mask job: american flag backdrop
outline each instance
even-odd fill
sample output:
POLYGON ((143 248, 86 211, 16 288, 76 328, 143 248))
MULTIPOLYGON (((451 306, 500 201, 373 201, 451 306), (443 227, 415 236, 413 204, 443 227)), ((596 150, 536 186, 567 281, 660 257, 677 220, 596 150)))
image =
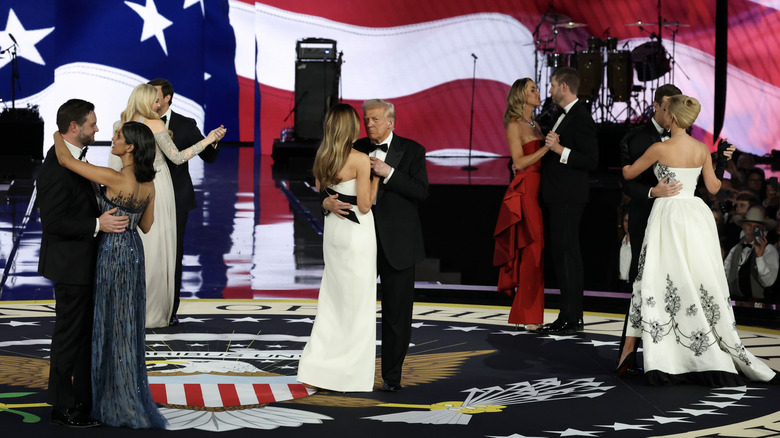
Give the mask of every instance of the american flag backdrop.
MULTIPOLYGON (((69 97, 80 97, 95 102, 101 131, 97 140, 109 140, 111 123, 118 118, 134 85, 155 77, 167 77, 175 86, 174 109, 196 118, 205 131, 223 123, 228 129, 227 141, 254 141, 257 153, 269 154, 282 126, 292 124, 283 120, 294 105, 295 41, 310 37, 335 39, 344 55, 340 96, 357 107, 362 100, 379 97, 393 101, 397 108, 397 132, 425 144, 429 153, 458 154, 468 149, 474 64, 472 54, 477 55, 472 148, 486 155, 506 155, 502 118, 507 90, 515 79, 540 74, 545 88, 549 72, 534 50, 534 31, 546 11, 562 14, 586 26, 558 31, 556 52, 580 51, 590 36, 616 36, 619 50, 631 50, 651 40, 649 33, 658 28, 625 25, 639 21, 656 22, 660 14, 665 20, 683 23, 673 41, 670 29, 664 30, 663 45, 668 53, 674 53, 674 81, 685 93, 699 98, 703 108, 696 127, 702 139, 712 140, 714 103, 715 1, 597 0, 520 1, 498 0, 399 0, 378 3, 353 0, 274 0, 259 2, 244 0, 5 0, 0 7, 0 49, 7 49, 16 38, 21 88, 16 90, 16 106, 38 105, 46 124, 46 140, 53 131, 56 108, 69 97)), ((780 12, 780 0, 730 0, 729 5, 729 62, 725 124, 721 133, 744 150, 761 155, 773 149, 780 130, 774 116, 780 113, 780 12)), ((0 96, 11 106, 11 64, 8 52, 0 56, 0 96)), ((633 82, 648 89, 671 80, 671 72, 655 83, 633 82)), ((552 32, 548 22, 538 28, 542 36, 552 32)), ((638 98, 651 100, 648 92, 638 98)))

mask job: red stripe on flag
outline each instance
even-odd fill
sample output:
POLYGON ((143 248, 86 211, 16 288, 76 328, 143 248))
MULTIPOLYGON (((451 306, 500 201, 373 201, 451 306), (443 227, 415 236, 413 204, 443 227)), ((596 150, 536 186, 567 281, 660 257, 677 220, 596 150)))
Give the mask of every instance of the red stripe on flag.
POLYGON ((240 406, 241 404, 234 384, 218 384, 218 387, 220 394, 222 400, 223 406, 240 406))
POLYGON ((288 384, 288 387, 291 393, 293 399, 295 399, 305 397, 309 395, 308 392, 303 384, 288 384))
POLYGON ((163 404, 167 403, 167 393, 165 384, 150 384, 150 389, 153 399, 157 403, 163 404))
POLYGON ((184 389, 187 405, 192 406, 205 406, 202 391, 200 384, 184 384, 184 389))
POLYGON ((267 403, 274 402, 275 398, 269 384, 254 384, 253 387, 259 403, 267 403))

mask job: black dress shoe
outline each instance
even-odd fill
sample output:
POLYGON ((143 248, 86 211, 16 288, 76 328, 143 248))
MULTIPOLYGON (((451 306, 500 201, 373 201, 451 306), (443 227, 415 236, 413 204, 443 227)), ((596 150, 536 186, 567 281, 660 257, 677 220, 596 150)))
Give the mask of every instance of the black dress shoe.
POLYGON ((69 427, 78 428, 86 428, 100 426, 103 424, 102 423, 73 408, 64 410, 56 408, 52 410, 51 417, 51 422, 57 424, 69 427))
POLYGON ((577 324, 568 322, 564 322, 560 323, 557 321, 551 324, 543 326, 538 332, 545 334, 573 334, 577 332, 577 324))
POLYGON ((564 323, 560 320, 556 320, 552 323, 547 324, 543 324, 537 331, 539 333, 548 334, 553 333, 557 333, 559 329, 563 324, 564 323))
POLYGON ((170 320, 169 322, 169 326, 175 326, 179 324, 179 320, 177 316, 175 315, 173 315, 170 320))
POLYGON ((384 381, 383 385, 381 390, 385 392, 397 392, 401 390, 402 386, 398 383, 391 383, 384 381))
POLYGON ((642 372, 637 363, 636 356, 636 352, 631 352, 624 359, 620 364, 616 370, 616 374, 619 376, 632 376, 641 375, 642 372))

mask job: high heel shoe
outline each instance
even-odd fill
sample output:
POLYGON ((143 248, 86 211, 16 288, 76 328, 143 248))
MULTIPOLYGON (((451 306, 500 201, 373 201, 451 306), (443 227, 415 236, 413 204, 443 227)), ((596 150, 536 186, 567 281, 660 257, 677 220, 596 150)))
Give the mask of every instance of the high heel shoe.
POLYGON ((624 359, 616 369, 616 373, 618 376, 629 375, 636 375, 640 373, 637 365, 636 358, 636 352, 630 352, 624 359))

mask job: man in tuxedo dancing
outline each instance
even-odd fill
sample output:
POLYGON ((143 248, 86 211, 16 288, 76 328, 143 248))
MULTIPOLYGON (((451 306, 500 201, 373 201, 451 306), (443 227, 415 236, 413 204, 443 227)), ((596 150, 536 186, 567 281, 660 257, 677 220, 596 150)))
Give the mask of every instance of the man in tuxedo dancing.
MULTIPOLYGON (((99 231, 116 233, 125 232, 129 218, 113 216, 117 209, 112 209, 100 215, 95 192, 90 181, 60 166, 53 146, 48 152, 40 171, 37 184, 42 233, 38 272, 54 282, 56 319, 51 341, 50 370, 47 402, 53 406, 51 422, 71 427, 86 427, 99 426, 99 422, 89 417, 92 397, 91 386, 91 352, 93 309, 93 293, 96 257, 96 237, 99 231)), ((75 158, 82 160, 98 129, 93 104, 79 99, 70 99, 58 109, 56 122, 68 148, 75 158)))
MULTIPOLYGON (((174 300, 169 325, 173 326, 178 324, 177 312, 179 308, 182 277, 183 244, 189 212, 197 207, 197 203, 191 177, 189 171, 189 161, 176 165, 165 157, 170 171, 175 198, 177 243, 176 248, 176 259, 174 285, 174 300)), ((169 131, 173 132, 172 139, 178 150, 184 150, 203 139, 204 137, 198 127, 195 120, 172 111, 171 106, 174 94, 174 90, 169 81, 163 78, 157 78, 147 83, 157 88, 160 105, 157 111, 169 131)), ((206 147, 199 155, 202 160, 208 163, 213 163, 218 159, 219 149, 215 147, 206 147)))
MULTIPOLYGON (((368 137, 360 139, 354 144, 354 149, 370 155, 373 176, 382 178, 373 211, 375 222, 377 242, 377 271, 381 281, 382 321, 382 365, 383 391, 394 392, 401 390, 402 365, 411 339, 411 328, 414 293, 415 264, 423 260, 425 255, 422 232, 418 211, 418 203, 425 200, 429 193, 424 147, 414 141, 394 134, 395 112, 393 104, 387 101, 376 99, 366 101, 363 105, 363 118, 368 137)), ((324 209, 343 218, 352 205, 337 200, 337 194, 324 199, 322 204, 324 209)))
POLYGON ((579 230, 585 207, 589 199, 589 170, 597 169, 598 161, 598 146, 596 125, 586 104, 577 99, 580 80, 576 69, 564 66, 552 74, 550 92, 553 102, 564 109, 545 141, 552 152, 542 158, 541 198, 546 208, 547 223, 545 229, 560 291, 560 313, 553 323, 544 325, 539 331, 546 333, 573 333, 582 328, 583 278, 583 265, 580 244, 579 230))
MULTIPOLYGON (((637 178, 623 182, 623 191, 630 199, 628 206, 629 215, 628 220, 628 232, 631 238, 631 251, 632 255, 629 273, 629 284, 633 284, 638 272, 638 261, 653 200, 658 197, 674 196, 682 190, 682 184, 678 181, 668 184, 668 176, 659 182, 656 177, 651 166, 637 178)), ((655 111, 653 117, 647 122, 633 129, 621 139, 620 145, 621 157, 621 167, 633 164, 652 144, 667 140, 670 136, 663 126, 664 121, 663 116, 662 105, 671 96, 682 94, 679 88, 671 84, 666 84, 661 86, 655 91, 653 105, 655 111)))

